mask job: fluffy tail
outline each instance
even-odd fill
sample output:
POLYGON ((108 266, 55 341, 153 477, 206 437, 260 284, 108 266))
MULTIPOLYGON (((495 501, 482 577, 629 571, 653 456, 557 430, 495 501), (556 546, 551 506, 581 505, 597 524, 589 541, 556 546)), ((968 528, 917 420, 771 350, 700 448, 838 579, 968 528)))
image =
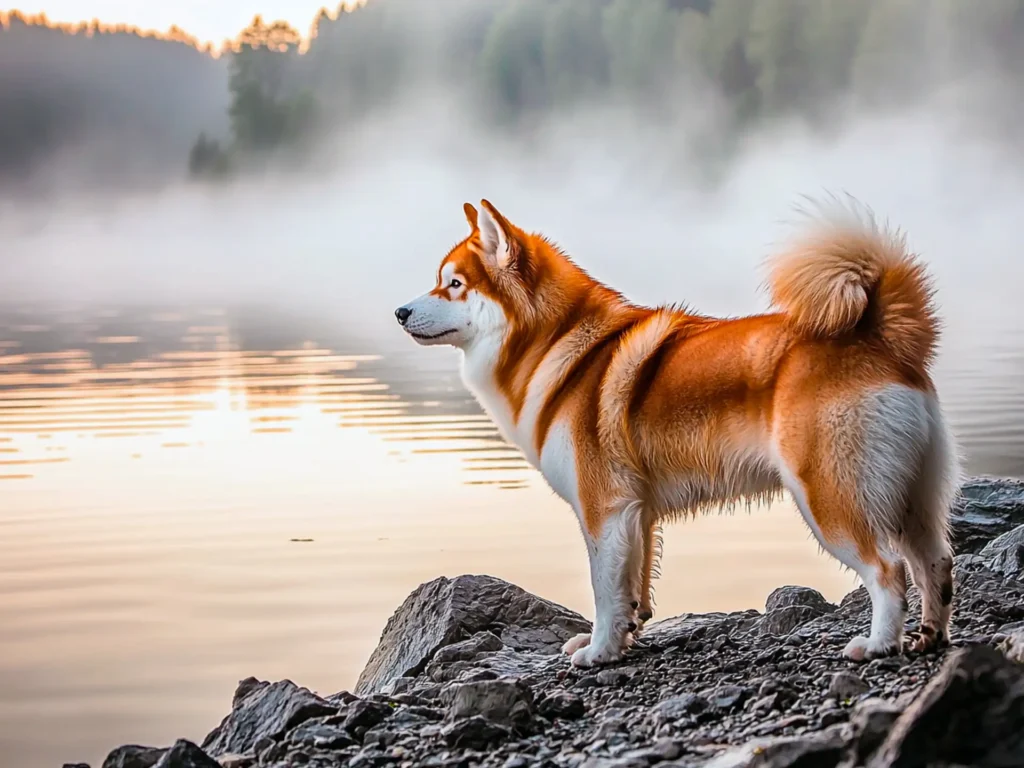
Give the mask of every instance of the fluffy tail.
POLYGON ((839 338, 853 333, 879 338, 898 362, 909 367, 925 367, 934 359, 940 327, 933 303, 933 288, 926 270, 917 257, 908 251, 905 238, 900 232, 879 225, 869 211, 853 209, 824 218, 788 248, 770 258, 768 283, 773 304, 788 316, 801 332, 816 338, 839 338))

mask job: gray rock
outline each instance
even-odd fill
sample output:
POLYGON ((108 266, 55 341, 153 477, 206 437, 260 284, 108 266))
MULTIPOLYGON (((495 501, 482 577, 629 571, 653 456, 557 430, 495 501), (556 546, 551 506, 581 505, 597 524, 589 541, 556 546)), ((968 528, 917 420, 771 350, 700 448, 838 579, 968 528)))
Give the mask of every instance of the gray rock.
POLYGON ((125 745, 111 751, 103 762, 102 768, 151 768, 156 765, 167 750, 163 748, 156 748, 137 745, 125 745))
POLYGON ((233 700, 233 711, 203 740, 202 747, 207 753, 216 757, 226 753, 248 753, 261 737, 273 738, 311 718, 336 713, 338 708, 306 689, 302 688, 287 680, 271 684, 249 678, 240 683, 233 700))
POLYGON ((822 610, 802 605, 790 605, 768 612, 758 623, 758 634, 782 637, 790 635, 793 631, 823 615, 822 610))
POLYGON ((461 576, 454 579, 441 578, 422 585, 409 596, 387 623, 380 640, 358 680, 355 691, 361 695, 381 690, 387 683, 399 677, 418 674, 441 648, 457 643, 481 631, 499 628, 501 641, 512 649, 557 653, 566 640, 578 633, 589 631, 590 625, 582 616, 503 581, 489 576, 461 576))
POLYGON ((601 670, 596 674, 596 680, 599 686, 619 686, 626 682, 630 676, 626 670, 622 668, 613 668, 601 670))
POLYGON ((979 477, 969 479, 962 486, 951 513, 951 523, 954 551, 958 554, 980 552, 986 544, 1000 535, 1024 524, 1024 482, 1018 480, 979 477))
POLYGON ((335 716, 327 718, 316 718, 305 722, 288 732, 286 739, 289 743, 299 747, 306 747, 325 750, 335 750, 354 745, 356 742, 349 730, 341 723, 335 722, 339 719, 335 716))
POLYGON ((215 760, 193 743, 187 740, 178 740, 171 748, 167 750, 156 764, 155 768, 222 768, 219 762, 215 760))
POLYGON ((483 655, 472 661, 456 661, 448 663, 432 660, 427 666, 422 676, 437 683, 460 682, 469 682, 482 679, 515 678, 541 674, 555 666, 564 666, 564 659, 560 656, 517 651, 505 646, 499 651, 483 655))
POLYGON ((687 693, 664 700, 653 707, 647 718, 657 725, 674 722, 700 713, 708 709, 710 705, 707 699, 697 694, 687 693))
POLYGON ((850 719, 851 744, 843 764, 844 768, 862 765, 882 744, 902 711, 901 707, 891 702, 879 699, 869 699, 857 705, 850 719))
POLYGON ((641 765, 645 766, 656 763, 661 763, 667 760, 674 760, 680 756, 683 750, 677 742, 668 738, 662 738, 655 741, 653 745, 639 749, 631 750, 622 755, 618 760, 633 761, 641 761, 641 765))
POLYGON ((1010 660, 1017 663, 1024 664, 1024 628, 1016 629, 1007 634, 1000 642, 998 646, 999 650, 1010 660))
POLYGON ((838 726, 813 736, 780 737, 755 740, 741 747, 727 751, 705 764, 704 768, 824 768, 837 765, 842 756, 845 743, 838 729, 843 726, 838 726))
POLYGON ((834 673, 830 682, 827 695, 841 701, 855 698, 868 691, 870 687, 856 673, 845 671, 834 673))
POLYGON ((739 707, 750 696, 751 692, 749 689, 742 686, 732 685, 724 685, 714 689, 705 696, 711 708, 724 711, 730 711, 739 707))
POLYGON ((550 719, 558 718, 572 720, 578 719, 585 714, 585 706, 582 698, 570 692, 563 690, 557 690, 549 693, 539 702, 537 709, 539 714, 550 719))
POLYGON ((749 610, 731 613, 714 612, 703 614, 683 614, 679 616, 658 621, 648 626, 642 636, 642 640, 645 645, 655 648, 663 648, 684 645, 688 642, 705 638, 717 638, 744 634, 754 627, 761 615, 758 611, 749 610))
POLYGON ((475 749, 485 749, 508 738, 509 730, 482 717, 477 716, 454 722, 443 729, 441 734, 447 745, 452 748, 475 749))
POLYGON ((899 768, 937 764, 969 765, 981 768, 1024 765, 1024 668, 1008 660, 996 650, 986 646, 976 646, 957 653, 946 661, 941 671, 897 720, 885 741, 868 764, 872 768, 899 768))
POLYGON ((996 572, 1008 577, 1020 580, 1024 577, 1024 524, 1010 531, 1003 534, 990 542, 980 551, 979 556, 987 567, 996 572))
POLYGON ((830 603, 816 590, 806 587, 789 585, 772 590, 766 601, 765 613, 788 607, 800 606, 814 609, 822 613, 828 613, 835 610, 836 606, 830 603))
POLYGON ((394 708, 388 704, 376 701, 360 700, 352 703, 345 708, 343 715, 342 725, 345 730, 352 734, 358 739, 368 730, 378 725, 393 714, 394 708))
POLYGON ((527 722, 532 715, 533 709, 532 694, 528 687, 514 680, 491 680, 479 682, 456 684, 445 690, 441 699, 447 707, 449 719, 460 719, 479 716, 493 722, 504 724, 513 724, 527 722))
POLYGON ((476 634, 467 640, 444 647, 435 653, 433 660, 438 663, 452 663, 458 661, 473 661, 483 655, 499 651, 505 647, 501 639, 488 630, 476 634))

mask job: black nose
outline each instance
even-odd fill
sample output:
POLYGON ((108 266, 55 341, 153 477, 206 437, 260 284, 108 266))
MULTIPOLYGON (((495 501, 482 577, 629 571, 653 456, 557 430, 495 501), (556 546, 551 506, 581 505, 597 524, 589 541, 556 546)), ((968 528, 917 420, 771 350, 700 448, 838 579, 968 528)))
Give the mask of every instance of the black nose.
POLYGON ((413 311, 405 307, 399 307, 395 312, 396 317, 399 323, 404 326, 411 315, 413 311))

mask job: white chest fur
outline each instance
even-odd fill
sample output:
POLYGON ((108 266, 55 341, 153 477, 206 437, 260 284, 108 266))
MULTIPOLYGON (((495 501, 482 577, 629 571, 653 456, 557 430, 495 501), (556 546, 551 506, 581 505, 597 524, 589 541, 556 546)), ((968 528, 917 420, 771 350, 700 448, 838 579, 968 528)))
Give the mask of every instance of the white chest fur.
MULTIPOLYGON (((462 369, 463 381, 498 427, 504 438, 515 445, 533 467, 539 470, 553 491, 576 508, 578 504, 578 497, 571 432, 566 425, 556 422, 550 429, 541 453, 537 453, 534 436, 536 423, 546 388, 540 376, 534 376, 517 421, 506 398, 496 385, 493 374, 499 351, 475 347, 464 355, 462 369)), ((543 365, 538 374, 543 373, 543 365)))

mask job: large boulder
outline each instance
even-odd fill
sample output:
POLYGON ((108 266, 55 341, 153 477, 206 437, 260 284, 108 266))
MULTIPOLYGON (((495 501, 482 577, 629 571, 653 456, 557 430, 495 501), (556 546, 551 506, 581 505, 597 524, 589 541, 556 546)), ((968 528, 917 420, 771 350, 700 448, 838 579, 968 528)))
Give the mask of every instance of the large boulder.
POLYGON ((422 585, 409 596, 389 620, 376 647, 358 680, 355 691, 359 695, 379 692, 389 683, 399 678, 418 674, 441 648, 465 640, 482 631, 488 631, 499 638, 505 646, 517 651, 536 651, 549 654, 557 654, 566 640, 578 633, 590 631, 590 623, 578 614, 495 577, 465 575, 454 579, 440 578, 422 585))
POLYGON ((250 752, 261 738, 274 738, 309 719, 338 712, 338 708, 320 697, 288 680, 270 683, 248 678, 240 683, 234 697, 232 711, 205 739, 202 744, 203 750, 215 757, 230 753, 239 754, 250 752))
POLYGON ((976 477, 968 480, 962 485, 959 495, 954 504, 951 516, 952 534, 954 549, 957 554, 978 553, 993 539, 1024 524, 1024 482, 1019 480, 976 477))
POLYGON ((990 541, 980 552, 979 556, 987 567, 1006 576, 1020 580, 1024 577, 1024 524, 990 541))
POLYGON ((872 768, 904 768, 942 764, 985 767, 1024 766, 1024 667, 1009 660, 993 648, 986 646, 974 646, 956 654, 947 661, 941 671, 897 720, 885 741, 868 764, 872 768))

